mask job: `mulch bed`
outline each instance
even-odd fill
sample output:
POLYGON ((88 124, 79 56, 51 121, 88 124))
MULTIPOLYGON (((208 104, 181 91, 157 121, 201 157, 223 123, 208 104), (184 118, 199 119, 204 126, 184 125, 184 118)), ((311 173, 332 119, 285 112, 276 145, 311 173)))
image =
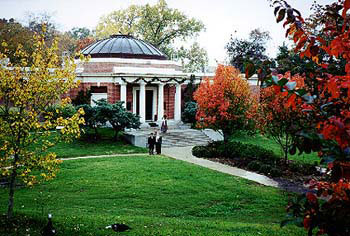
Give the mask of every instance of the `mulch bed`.
MULTIPOLYGON (((278 167, 282 170, 283 177, 275 177, 267 176, 277 182, 279 185, 278 187, 289 192, 301 193, 305 193, 311 190, 307 187, 307 182, 312 179, 321 179, 321 173, 317 171, 311 175, 303 175, 299 173, 290 171, 284 164, 278 167)), ((244 160, 235 159, 215 158, 205 158, 212 161, 239 168, 249 171, 254 172, 247 168, 247 162, 244 160)), ((264 175, 264 174, 257 172, 256 173, 264 175)))

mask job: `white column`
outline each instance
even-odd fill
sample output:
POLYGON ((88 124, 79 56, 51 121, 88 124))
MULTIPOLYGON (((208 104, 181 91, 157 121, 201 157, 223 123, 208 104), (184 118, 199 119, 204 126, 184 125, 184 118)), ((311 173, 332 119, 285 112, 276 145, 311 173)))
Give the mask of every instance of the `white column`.
POLYGON ((127 98, 127 83, 123 82, 118 83, 120 84, 120 101, 124 102, 123 104, 124 108, 126 108, 127 98))
POLYGON ((140 121, 141 123, 145 123, 145 105, 146 101, 145 94, 145 84, 142 80, 139 84, 140 84, 140 88, 139 101, 139 109, 140 121))
POLYGON ((162 83, 161 82, 158 86, 158 121, 161 121, 163 116, 164 116, 164 84, 162 83))
POLYGON ((174 120, 177 121, 181 121, 181 84, 176 84, 175 102, 174 115, 174 120))

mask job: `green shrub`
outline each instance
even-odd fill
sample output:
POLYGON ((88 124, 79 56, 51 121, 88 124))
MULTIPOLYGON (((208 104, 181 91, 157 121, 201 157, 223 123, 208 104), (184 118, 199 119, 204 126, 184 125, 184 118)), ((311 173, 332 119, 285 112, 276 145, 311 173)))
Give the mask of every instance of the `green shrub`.
POLYGON ((270 176, 273 177, 279 177, 283 175, 283 173, 280 169, 273 167, 272 167, 270 171, 270 176))
POLYGON ((288 168, 289 170, 295 173, 299 173, 305 175, 307 175, 312 174, 316 172, 316 165, 314 164, 304 163, 294 162, 290 162, 288 168))
POLYGON ((199 157, 217 158, 221 157, 231 159, 237 158, 242 159, 251 160, 251 161, 255 160, 259 160, 263 162, 274 163, 280 158, 274 154, 274 152, 253 144, 246 144, 239 142, 234 141, 225 143, 224 141, 216 141, 210 143, 206 146, 199 146, 204 147, 200 154, 197 149, 192 155, 199 157))
POLYGON ((186 103, 185 102, 184 110, 182 114, 182 120, 187 123, 195 124, 196 120, 196 116, 197 110, 198 107, 196 102, 191 101, 186 103))
POLYGON ((265 175, 269 175, 271 172, 272 166, 267 164, 264 164, 260 166, 259 172, 265 174, 265 175))
POLYGON ((247 166, 248 169, 254 171, 258 171, 260 168, 262 164, 260 161, 251 161, 247 166))
POLYGON ((207 150, 207 147, 205 146, 196 146, 192 148, 192 155, 198 157, 205 157, 209 158, 211 157, 206 154, 208 154, 206 150, 207 150))

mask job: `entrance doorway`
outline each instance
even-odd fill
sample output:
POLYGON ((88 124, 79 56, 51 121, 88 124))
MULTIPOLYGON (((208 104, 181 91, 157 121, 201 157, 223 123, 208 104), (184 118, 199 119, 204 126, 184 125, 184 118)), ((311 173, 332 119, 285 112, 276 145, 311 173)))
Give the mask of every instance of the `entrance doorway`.
POLYGON ((146 109, 145 114, 146 112, 145 116, 146 120, 150 120, 153 121, 153 91, 151 90, 146 90, 146 109))
MULTIPOLYGON (((156 106, 157 92, 156 88, 151 88, 153 87, 149 88, 146 88, 145 93, 145 120, 148 121, 154 121, 156 113, 156 106)), ((140 115, 140 91, 137 87, 137 89, 134 89, 134 107, 133 111, 138 115, 140 115)))

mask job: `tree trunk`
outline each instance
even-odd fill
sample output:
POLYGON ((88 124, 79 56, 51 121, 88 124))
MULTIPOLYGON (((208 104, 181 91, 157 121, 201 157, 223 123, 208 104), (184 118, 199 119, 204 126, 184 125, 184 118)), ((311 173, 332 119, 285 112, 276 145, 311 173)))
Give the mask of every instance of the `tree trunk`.
POLYGON ((118 127, 114 127, 114 130, 115 132, 113 140, 116 141, 118 141, 118 135, 120 131, 121 131, 123 130, 118 127))
POLYGON ((94 135, 94 139, 97 140, 98 138, 98 131, 97 126, 98 125, 94 126, 94 130, 95 134, 94 135))
POLYGON ((287 164, 288 158, 288 146, 286 146, 283 151, 284 151, 284 158, 285 164, 287 164))
POLYGON ((286 133, 286 139, 285 143, 284 154, 285 163, 287 166, 288 156, 288 140, 289 136, 288 138, 288 133, 286 133))
POLYGON ((8 205, 7 219, 11 219, 13 216, 14 197, 15 185, 17 174, 17 168, 16 163, 18 160, 18 154, 15 154, 14 160, 13 163, 13 167, 12 172, 10 178, 9 194, 8 205))

